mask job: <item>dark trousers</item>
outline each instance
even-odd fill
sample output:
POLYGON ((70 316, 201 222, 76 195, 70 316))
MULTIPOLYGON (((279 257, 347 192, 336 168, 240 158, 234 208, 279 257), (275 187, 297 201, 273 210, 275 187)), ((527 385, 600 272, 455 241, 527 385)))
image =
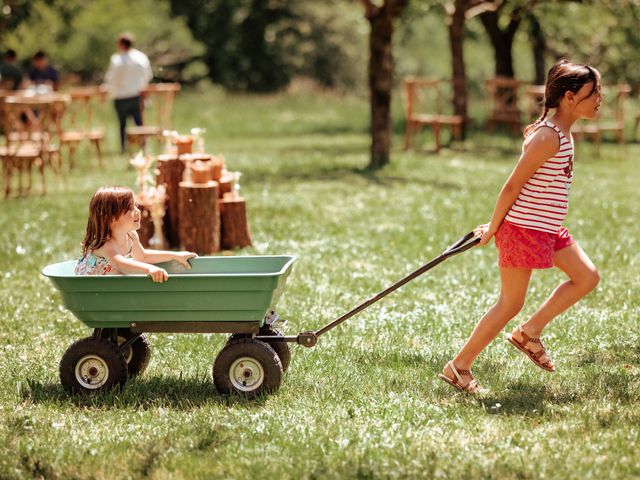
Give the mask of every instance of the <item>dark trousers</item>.
POLYGON ((133 117, 134 121, 137 126, 142 126, 141 96, 136 96, 134 97, 120 99, 116 99, 114 102, 119 122, 120 130, 121 149, 124 154, 125 150, 125 146, 126 138, 125 134, 126 126, 126 121, 128 117, 133 117))

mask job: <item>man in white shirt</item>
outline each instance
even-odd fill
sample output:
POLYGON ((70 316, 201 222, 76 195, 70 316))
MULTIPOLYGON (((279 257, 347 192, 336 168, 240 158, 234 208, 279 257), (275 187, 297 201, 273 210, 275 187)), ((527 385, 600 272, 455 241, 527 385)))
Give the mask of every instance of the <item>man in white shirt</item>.
POLYGON ((132 47, 134 39, 128 34, 121 34, 117 41, 117 52, 111 58, 109 67, 105 77, 106 84, 111 97, 113 98, 120 126, 121 150, 125 153, 125 139, 126 119, 131 116, 137 126, 142 126, 141 92, 148 84, 153 75, 148 57, 142 52, 132 47))

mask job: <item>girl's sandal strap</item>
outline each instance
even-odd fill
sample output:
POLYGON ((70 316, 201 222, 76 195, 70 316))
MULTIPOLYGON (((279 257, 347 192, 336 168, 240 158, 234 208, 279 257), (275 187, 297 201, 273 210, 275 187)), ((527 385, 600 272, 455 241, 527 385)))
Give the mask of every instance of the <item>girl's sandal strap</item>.
POLYGON ((548 371, 555 371, 555 369, 552 365, 552 360, 546 352, 545 348, 539 337, 533 338, 531 337, 522 330, 521 326, 518 326, 517 330, 522 336, 522 341, 517 340, 511 335, 507 336, 508 341, 518 348, 520 350, 535 364, 541 368, 548 371), (527 346, 528 343, 536 343, 541 345, 541 349, 535 352, 531 351, 527 346), (547 356, 547 361, 543 363, 539 360, 543 356, 547 356))
POLYGON ((451 361, 446 364, 450 369, 454 375, 454 377, 450 378, 443 374, 439 374, 439 377, 443 380, 461 391, 465 391, 469 393, 474 393, 479 389, 478 383, 476 379, 472 377, 471 371, 463 369, 458 369, 452 361, 451 361), (468 375, 473 378, 464 384, 461 375, 468 375))

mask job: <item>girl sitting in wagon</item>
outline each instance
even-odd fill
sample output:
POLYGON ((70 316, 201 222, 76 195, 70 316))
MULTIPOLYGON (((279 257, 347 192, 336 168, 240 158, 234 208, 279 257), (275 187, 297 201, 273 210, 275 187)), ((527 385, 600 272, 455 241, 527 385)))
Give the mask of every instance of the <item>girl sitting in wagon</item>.
POLYGON ((89 216, 84 239, 82 243, 82 255, 75 268, 75 275, 147 274, 155 282, 164 282, 170 277, 164 269, 153 264, 175 260, 190 269, 189 258, 197 257, 195 253, 186 251, 178 252, 151 250, 142 247, 136 230, 140 228, 141 213, 134 199, 133 191, 128 188, 117 186, 113 187, 102 187, 92 197, 89 207, 89 216))

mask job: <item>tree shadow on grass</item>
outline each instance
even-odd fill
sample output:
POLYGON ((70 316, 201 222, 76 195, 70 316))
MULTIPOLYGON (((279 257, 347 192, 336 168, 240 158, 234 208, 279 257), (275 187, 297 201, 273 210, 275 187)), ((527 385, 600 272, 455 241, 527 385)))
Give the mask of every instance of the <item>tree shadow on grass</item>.
POLYGON ((481 397, 479 401, 485 408, 488 413, 499 415, 515 415, 529 417, 537 417, 541 415, 545 412, 545 404, 566 404, 576 401, 577 397, 575 391, 567 391, 560 393, 551 391, 546 387, 522 381, 509 385, 507 391, 499 393, 490 393, 481 397))
POLYGON ((441 181, 431 178, 426 178, 415 176, 385 175, 376 170, 365 168, 355 168, 337 167, 335 168, 326 168, 308 172, 286 173, 282 173, 278 172, 270 175, 270 179, 275 183, 282 181, 347 181, 349 175, 355 175, 371 184, 378 185, 384 187, 390 187, 394 185, 420 185, 440 190, 459 191, 464 186, 456 182, 441 181))
POLYGON ((262 407, 269 395, 267 394, 254 397, 220 395, 209 378, 175 378, 164 376, 156 376, 149 378, 137 378, 129 380, 123 388, 116 388, 112 391, 86 395, 72 395, 66 392, 60 384, 44 383, 29 379, 22 389, 21 394, 23 400, 38 403, 72 404, 84 408, 129 408, 146 409, 162 407, 177 410, 189 410, 209 404, 215 404, 229 406, 240 406, 252 410, 262 407))

